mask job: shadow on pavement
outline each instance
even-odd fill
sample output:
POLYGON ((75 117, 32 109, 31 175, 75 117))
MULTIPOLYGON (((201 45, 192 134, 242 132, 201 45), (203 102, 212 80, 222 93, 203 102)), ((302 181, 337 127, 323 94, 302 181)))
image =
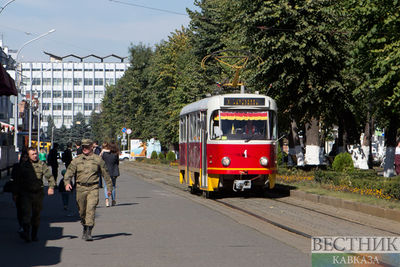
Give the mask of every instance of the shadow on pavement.
POLYGON ((115 205, 116 206, 126 206, 137 205, 141 203, 120 203, 115 205))
POLYGON ((93 239, 96 240, 98 240, 110 238, 118 236, 130 236, 133 234, 129 233, 117 233, 113 234, 109 234, 97 235, 93 235, 93 239))
MULTIPOLYGON (((49 226, 53 223, 66 222, 75 222, 79 221, 78 211, 75 202, 75 197, 73 193, 70 197, 70 211, 64 211, 60 194, 56 189, 53 196, 44 195, 43 208, 41 214, 41 221, 38 235, 39 241, 27 243, 20 238, 17 232, 18 226, 16 215, 16 209, 10 193, 4 193, 0 194, 0 252, 1 250, 0 266, 10 267, 15 266, 21 267, 30 266, 45 266, 58 264, 61 260, 62 247, 56 247, 46 246, 48 240, 69 239, 74 239, 78 236, 68 235, 63 235, 63 228, 59 227, 49 226)), ((44 191, 47 192, 47 187, 44 191)))

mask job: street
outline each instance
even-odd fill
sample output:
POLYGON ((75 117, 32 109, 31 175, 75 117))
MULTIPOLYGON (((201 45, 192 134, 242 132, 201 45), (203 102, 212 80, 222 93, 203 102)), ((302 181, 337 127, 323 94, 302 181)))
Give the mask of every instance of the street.
POLYGON ((86 242, 81 239, 82 230, 73 198, 69 205, 73 212, 63 211, 60 193, 45 197, 38 242, 25 244, 18 236, 15 207, 10 194, 4 193, 0 195, 1 208, 0 213, 0 236, 1 266, 147 266, 305 266, 310 266, 310 254, 301 251, 281 241, 232 219, 232 217, 175 193, 164 186, 144 181, 125 168, 121 168, 121 175, 117 181, 117 206, 105 208, 103 190, 100 188, 100 199, 96 216, 96 224, 93 231, 94 242, 86 242))

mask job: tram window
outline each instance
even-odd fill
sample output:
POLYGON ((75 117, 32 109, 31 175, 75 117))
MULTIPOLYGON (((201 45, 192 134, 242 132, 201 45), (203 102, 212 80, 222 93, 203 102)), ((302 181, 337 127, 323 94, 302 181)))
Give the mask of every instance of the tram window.
POLYGON ((193 142, 194 141, 196 141, 196 118, 195 114, 190 114, 189 117, 189 140, 193 142))
POLYGON ((211 139, 220 140, 271 140, 276 139, 276 116, 274 112, 270 111, 239 110, 230 111, 219 110, 221 111, 214 111, 211 117, 211 139))
POLYGON ((201 130, 201 120, 200 113, 196 114, 196 133, 195 140, 200 142, 201 130))
POLYGON ((180 142, 186 142, 186 117, 182 117, 180 120, 180 142))

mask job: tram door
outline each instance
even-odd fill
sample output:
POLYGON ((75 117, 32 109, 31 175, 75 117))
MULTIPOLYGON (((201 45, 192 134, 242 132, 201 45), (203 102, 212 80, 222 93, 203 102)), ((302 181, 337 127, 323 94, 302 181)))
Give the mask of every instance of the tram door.
POLYGON ((208 187, 207 170, 207 153, 206 149, 207 145, 207 119, 206 112, 201 112, 200 116, 201 134, 201 181, 202 187, 206 188, 208 187))

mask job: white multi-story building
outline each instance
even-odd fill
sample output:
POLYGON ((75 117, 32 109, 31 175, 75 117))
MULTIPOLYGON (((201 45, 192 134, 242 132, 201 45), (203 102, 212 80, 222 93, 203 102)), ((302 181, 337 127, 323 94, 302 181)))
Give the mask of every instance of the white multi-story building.
MULTIPOLYGON (((108 62, 64 62, 60 60, 55 61, 53 56, 51 62, 23 62, 19 64, 18 69, 21 74, 20 85, 21 93, 29 98, 31 93, 39 100, 39 108, 42 115, 42 125, 45 129, 47 125, 47 120, 50 115, 53 118, 55 126, 58 128, 64 125, 68 128, 71 126, 75 116, 79 113, 84 114, 87 123, 93 110, 99 113, 101 102, 104 96, 107 85, 114 85, 122 77, 124 73, 129 67, 129 63, 120 62, 116 63, 108 62)), ((120 57, 115 57, 123 61, 120 57)))

